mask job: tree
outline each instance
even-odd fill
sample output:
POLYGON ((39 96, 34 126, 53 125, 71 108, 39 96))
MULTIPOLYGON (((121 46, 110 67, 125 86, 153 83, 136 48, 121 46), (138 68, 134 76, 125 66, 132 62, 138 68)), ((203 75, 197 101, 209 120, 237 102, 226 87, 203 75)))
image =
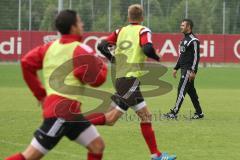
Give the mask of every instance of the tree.
MULTIPOLYGON (((226 11, 225 15, 226 19, 225 24, 225 32, 231 34, 240 34, 240 0, 188 0, 188 17, 192 19, 195 23, 194 31, 197 33, 202 33, 221 34, 223 30, 223 2, 226 1, 226 11)), ((145 20, 143 24, 147 26, 147 9, 148 1, 150 4, 149 17, 150 27, 153 32, 165 32, 170 33, 179 32, 179 23, 185 16, 185 8, 186 0, 143 0, 145 12, 145 20)), ((72 8, 80 14, 85 24, 85 31, 108 31, 108 5, 109 0, 72 0, 72 8)), ((58 0, 32 0, 32 30, 43 30, 50 31, 54 30, 54 19, 57 13, 58 5, 58 0)), ((0 13, 1 17, 0 26, 0 30, 16 30, 18 27, 18 1, 14 0, 0 0, 0 13)), ((129 5, 142 2, 140 0, 111 0, 112 4, 111 23, 111 30, 114 30, 122 26, 127 24, 127 10, 129 5)), ((29 0, 21 0, 21 30, 28 30, 29 22, 29 0)), ((63 0, 65 9, 69 7, 69 0, 63 0)))

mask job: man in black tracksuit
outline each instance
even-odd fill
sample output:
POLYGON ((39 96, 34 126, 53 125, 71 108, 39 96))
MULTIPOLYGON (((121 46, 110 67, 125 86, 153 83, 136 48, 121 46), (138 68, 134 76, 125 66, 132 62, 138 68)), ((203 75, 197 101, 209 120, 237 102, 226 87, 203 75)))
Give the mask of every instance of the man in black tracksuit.
POLYGON ((176 102, 174 107, 170 111, 169 113, 165 114, 164 114, 166 118, 172 119, 176 118, 184 99, 186 93, 188 93, 195 109, 195 113, 192 119, 199 119, 204 117, 198 98, 198 96, 194 85, 194 81, 198 68, 198 66, 200 58, 200 43, 199 41, 192 32, 193 24, 192 20, 188 19, 183 19, 180 27, 182 32, 185 36, 180 42, 180 56, 174 68, 173 73, 174 78, 176 78, 177 71, 180 67, 181 71, 181 76, 180 81, 178 87, 178 94, 176 102))

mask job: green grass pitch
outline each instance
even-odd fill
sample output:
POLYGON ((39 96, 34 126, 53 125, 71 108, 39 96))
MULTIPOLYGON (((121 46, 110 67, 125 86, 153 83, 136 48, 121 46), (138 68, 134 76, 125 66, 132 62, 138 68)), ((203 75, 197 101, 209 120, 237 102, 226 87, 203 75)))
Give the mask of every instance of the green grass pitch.
MULTIPOLYGON (((239 160, 240 154, 239 150, 240 146, 240 68, 230 68, 200 68, 199 72, 197 76, 196 85, 204 112, 206 116, 204 120, 191 121, 187 118, 181 118, 177 121, 172 119, 172 121, 155 119, 153 123, 159 147, 162 151, 166 151, 177 154, 179 160, 239 160)), ((0 160, 13 153, 21 151, 27 146, 32 138, 33 131, 41 124, 41 109, 22 80, 21 71, 19 65, 0 65, 0 160)), ((141 135, 137 119, 130 119, 129 116, 134 115, 132 111, 128 111, 128 117, 124 116, 114 127, 97 127, 105 141, 106 145, 104 160, 146 160, 150 159, 149 152, 141 135)), ((82 147, 64 138, 57 146, 54 150, 49 153, 44 159, 47 160, 86 160, 86 150, 82 147)), ((163 79, 171 83, 174 87, 172 91, 160 97, 148 98, 146 100, 153 114, 156 115, 167 112, 174 103, 176 98, 176 89, 178 81, 171 77, 171 67, 163 79)), ((189 97, 187 96, 180 112, 184 116, 189 117, 189 114, 194 111, 189 97)), ((93 100, 85 102, 85 106, 91 106, 96 105, 97 101, 93 100)), ((104 90, 110 90, 111 86, 109 81, 101 88, 104 90)))

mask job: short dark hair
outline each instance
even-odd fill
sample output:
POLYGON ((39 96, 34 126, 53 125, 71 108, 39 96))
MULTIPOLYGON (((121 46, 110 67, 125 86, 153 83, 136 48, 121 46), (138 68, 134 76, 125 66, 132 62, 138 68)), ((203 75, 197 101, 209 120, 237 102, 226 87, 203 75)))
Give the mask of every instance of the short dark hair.
POLYGON ((192 30, 194 26, 194 25, 193 21, 190 19, 186 19, 188 18, 184 19, 183 18, 182 22, 187 22, 187 26, 188 24, 192 30))
POLYGON ((77 20, 77 13, 76 11, 67 9, 68 10, 64 10, 60 12, 57 16, 55 20, 55 26, 58 31, 62 34, 69 34, 71 29, 71 26, 76 24, 77 20))

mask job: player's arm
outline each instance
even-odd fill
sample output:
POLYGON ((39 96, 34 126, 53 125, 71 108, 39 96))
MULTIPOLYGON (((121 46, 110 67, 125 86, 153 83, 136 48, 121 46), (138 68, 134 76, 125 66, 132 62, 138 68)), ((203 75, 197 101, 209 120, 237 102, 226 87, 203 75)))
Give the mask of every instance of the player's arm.
POLYGON ((110 44, 110 43, 105 40, 102 40, 98 45, 97 49, 98 47, 98 49, 101 53, 102 54, 111 62, 114 63, 115 61, 115 57, 113 56, 108 48, 110 44))
POLYGON ((200 52, 199 54, 200 50, 199 42, 198 40, 194 40, 192 43, 191 42, 189 47, 191 48, 194 57, 193 59, 193 63, 190 69, 191 71, 189 78, 189 82, 190 81, 194 80, 198 69, 198 65, 200 58, 200 52))
POLYGON ((89 86, 97 87, 101 85, 106 81, 107 75, 107 66, 101 58, 96 56, 93 52, 92 49, 84 50, 84 48, 79 46, 75 49, 74 54, 73 64, 74 66, 74 72, 73 70, 74 75, 81 83, 91 85, 89 86))
POLYGON ((180 67, 180 59, 181 53, 178 58, 177 62, 174 67, 173 72, 174 73, 172 73, 174 78, 177 78, 177 71, 180 67))
POLYGON ((195 73, 197 73, 199 61, 200 61, 200 45, 198 40, 195 40, 190 44, 192 49, 192 53, 194 54, 193 63, 193 65, 192 65, 190 70, 195 73))
POLYGON ((174 70, 178 70, 180 67, 180 58, 181 54, 180 54, 174 67, 174 70))
POLYGON ((111 62, 113 63, 115 62, 115 58, 111 53, 109 49, 108 49, 110 45, 116 45, 116 43, 119 31, 121 30, 119 29, 117 29, 117 30, 113 32, 105 39, 101 41, 98 45, 98 49, 101 53, 102 54, 111 62))
POLYGON ((23 77, 26 83, 32 92, 34 96, 38 99, 38 101, 42 102, 46 96, 46 91, 43 86, 38 76, 37 71, 41 69, 42 69, 42 64, 45 52, 50 45, 51 44, 47 44, 42 46, 37 47, 30 51, 21 58, 21 65, 23 77))
POLYGON ((143 51, 146 56, 153 59, 157 61, 160 61, 160 57, 157 55, 152 43, 152 35, 150 29, 146 28, 145 28, 141 30, 140 33, 140 44, 143 51))

